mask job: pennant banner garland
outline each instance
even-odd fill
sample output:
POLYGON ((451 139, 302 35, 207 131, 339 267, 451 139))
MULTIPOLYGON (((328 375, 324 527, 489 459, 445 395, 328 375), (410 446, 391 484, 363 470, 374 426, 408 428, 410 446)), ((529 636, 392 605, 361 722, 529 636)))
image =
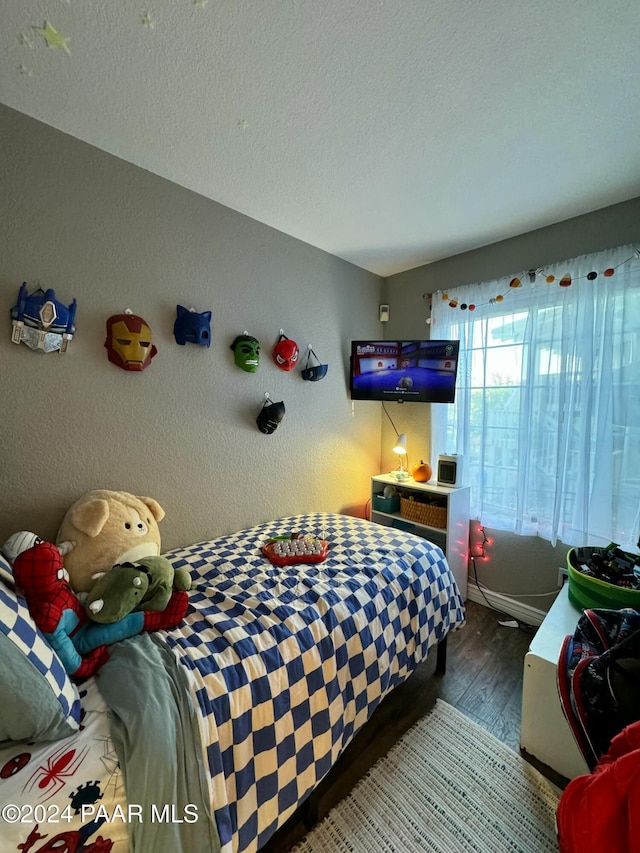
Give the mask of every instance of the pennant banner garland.
MULTIPOLYGON (((568 271, 559 280, 553 274, 545 275, 544 269, 529 270, 528 277, 531 284, 540 279, 548 285, 556 283, 561 287, 567 287, 582 279, 594 281, 601 275, 606 278, 612 277, 618 268, 634 259, 640 258, 640 249, 636 249, 632 255, 614 267, 609 267, 600 273, 592 271, 582 276, 573 277, 568 271)), ((505 297, 511 290, 522 286, 521 278, 515 277, 509 281, 509 289, 482 303, 467 303, 451 297, 445 292, 441 293, 441 300, 448 301, 450 308, 473 311, 481 305, 502 303, 505 297)), ((430 305, 434 294, 424 293, 423 298, 428 299, 430 305)), ((426 323, 431 322, 430 317, 426 323)))

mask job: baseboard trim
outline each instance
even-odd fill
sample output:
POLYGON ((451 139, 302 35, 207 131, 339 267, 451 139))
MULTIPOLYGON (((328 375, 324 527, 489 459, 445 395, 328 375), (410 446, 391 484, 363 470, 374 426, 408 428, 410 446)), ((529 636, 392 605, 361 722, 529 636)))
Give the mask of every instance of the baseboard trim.
POLYGON ((467 586, 467 597, 474 602, 486 606, 488 601, 491 606, 526 624, 539 626, 547 615, 546 612, 522 603, 501 593, 496 592, 483 588, 481 592, 479 587, 470 580, 467 586))

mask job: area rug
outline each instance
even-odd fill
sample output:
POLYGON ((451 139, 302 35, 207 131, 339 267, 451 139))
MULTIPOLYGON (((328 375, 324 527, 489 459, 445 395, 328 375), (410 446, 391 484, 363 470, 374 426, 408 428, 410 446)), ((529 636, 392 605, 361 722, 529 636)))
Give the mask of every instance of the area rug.
POLYGON ((433 710, 409 730, 384 758, 380 759, 347 797, 293 849, 297 853, 460 853, 544 853, 557 851, 555 816, 560 791, 516 753, 461 713, 441 700, 437 700, 433 710))

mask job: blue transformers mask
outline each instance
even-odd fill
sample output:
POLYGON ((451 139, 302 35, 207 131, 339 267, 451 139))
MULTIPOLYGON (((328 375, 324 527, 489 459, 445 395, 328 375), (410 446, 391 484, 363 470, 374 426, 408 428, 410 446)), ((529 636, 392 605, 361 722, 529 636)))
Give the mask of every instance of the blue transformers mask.
POLYGON ((17 344, 24 343, 33 350, 48 352, 58 351, 63 354, 66 350, 75 330, 74 322, 77 304, 75 298, 68 307, 56 300, 53 288, 43 291, 41 287, 29 295, 27 291, 26 281, 20 286, 17 304, 11 309, 12 329, 11 341, 17 344))

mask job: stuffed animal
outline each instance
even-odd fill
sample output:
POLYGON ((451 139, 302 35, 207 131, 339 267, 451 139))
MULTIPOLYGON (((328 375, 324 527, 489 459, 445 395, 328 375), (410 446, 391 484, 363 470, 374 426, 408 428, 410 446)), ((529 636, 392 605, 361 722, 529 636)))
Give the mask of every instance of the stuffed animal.
POLYGON ((164 611, 169 603, 173 590, 189 590, 191 585, 191 579, 186 569, 182 568, 175 570, 171 564, 164 556, 141 558, 137 563, 128 562, 116 565, 95 582, 85 601, 85 606, 90 619, 100 623, 109 623, 117 621, 133 611, 164 611))
POLYGON ((36 544, 16 554, 13 566, 14 580, 24 594, 31 614, 36 624, 61 660, 67 672, 76 679, 83 679, 93 675, 108 658, 108 653, 104 644, 98 643, 84 653, 79 652, 75 644, 77 638, 86 626, 88 621, 83 607, 70 586, 59 549, 51 543, 36 538, 36 544))
MULTIPOLYGON (((76 592, 89 593, 101 577, 116 565, 124 563, 138 563, 149 558, 160 556, 160 531, 157 524, 164 518, 164 510, 155 499, 106 489, 97 489, 83 495, 68 510, 58 531, 57 542, 70 542, 73 546, 64 557, 64 564, 69 574, 71 586, 76 592)), ((189 586, 183 580, 172 592, 171 582, 167 586, 163 609, 158 598, 153 610, 129 610, 129 604, 137 605, 131 587, 126 591, 125 600, 118 605, 113 594, 108 595, 110 601, 107 611, 122 613, 120 621, 106 623, 105 618, 99 619, 105 636, 110 637, 115 624, 130 631, 126 636, 143 631, 154 631, 163 628, 172 628, 182 620, 187 612, 188 602, 186 591, 190 585, 188 574, 184 569, 189 586)), ((96 613, 89 612, 90 618, 96 623, 96 613)), ((116 579, 110 579, 105 584, 105 590, 116 579)), ((93 636, 103 636, 94 630, 93 636)), ((154 595, 155 587, 148 597, 154 595)))
POLYGON ((159 556, 161 540, 158 524, 165 516, 165 512, 156 500, 120 491, 94 490, 85 494, 70 507, 63 520, 56 538, 56 542, 70 541, 75 545, 64 558, 64 564, 69 574, 71 587, 77 592, 88 592, 93 586, 97 575, 106 572, 118 563, 135 562, 144 557, 159 556))
POLYGON ((90 592, 86 594, 84 604, 88 617, 94 621, 103 624, 117 622, 129 614, 137 610, 148 590, 149 584, 149 577, 142 567, 137 566, 132 563, 123 563, 115 566, 96 580, 90 592))
MULTIPOLYGON (((188 606, 184 574, 190 587, 190 579, 185 569, 178 570, 182 589, 170 592, 167 605, 161 611, 131 612, 129 608, 121 608, 122 616, 102 625, 88 615, 80 600, 68 584, 68 575, 63 565, 60 549, 51 543, 45 542, 30 531, 22 531, 10 537, 1 550, 13 565, 13 574, 16 584, 23 592, 32 617, 49 643, 59 656, 67 672, 77 680, 86 678, 95 673, 108 657, 106 646, 145 631, 151 631, 175 627, 185 616, 188 606)), ((143 573, 148 590, 149 580, 146 568, 143 573)), ((166 563, 173 570, 166 558, 156 558, 166 563)), ((62 543, 67 547, 71 547, 70 543, 62 543)))

